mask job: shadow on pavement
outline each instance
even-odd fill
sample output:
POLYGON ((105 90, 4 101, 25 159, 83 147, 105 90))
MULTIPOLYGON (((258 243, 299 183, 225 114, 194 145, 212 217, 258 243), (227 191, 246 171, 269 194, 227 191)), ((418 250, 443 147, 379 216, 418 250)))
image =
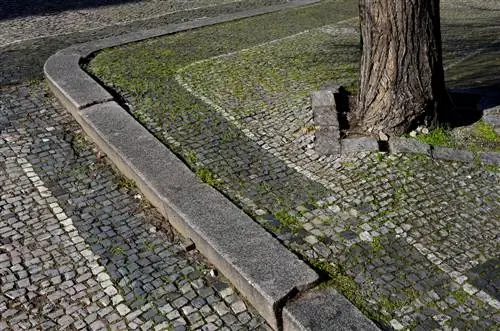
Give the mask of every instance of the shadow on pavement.
POLYGON ((0 20, 8 19, 12 19, 17 17, 21 17, 37 15, 45 15, 52 14, 67 10, 74 10, 120 4, 125 3, 136 3, 141 1, 139 0, 47 0, 2 0, 0 3, 0 20))

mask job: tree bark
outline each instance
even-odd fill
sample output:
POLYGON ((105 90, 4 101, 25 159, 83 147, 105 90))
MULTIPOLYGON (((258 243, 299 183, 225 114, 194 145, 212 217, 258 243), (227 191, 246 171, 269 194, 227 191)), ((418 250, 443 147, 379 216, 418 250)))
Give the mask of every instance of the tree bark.
POLYGON ((360 8, 362 51, 360 81, 357 108, 353 116, 359 130, 376 134, 383 132, 390 135, 398 135, 409 131, 419 125, 431 127, 437 123, 437 115, 448 105, 444 82, 442 58, 439 5, 439 0, 360 0, 360 8))

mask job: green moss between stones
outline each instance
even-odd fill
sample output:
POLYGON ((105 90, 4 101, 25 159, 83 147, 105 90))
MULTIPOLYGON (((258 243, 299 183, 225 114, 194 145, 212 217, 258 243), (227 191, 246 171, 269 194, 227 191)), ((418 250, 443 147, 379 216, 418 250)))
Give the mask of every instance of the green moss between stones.
POLYGON ((420 134, 415 138, 422 142, 435 146, 450 147, 454 147, 455 143, 451 134, 446 128, 439 127, 426 134, 420 134))
POLYGON ((493 142, 500 142, 500 136, 497 135, 492 125, 482 120, 479 120, 474 126, 474 133, 477 138, 482 139, 486 141, 493 142))

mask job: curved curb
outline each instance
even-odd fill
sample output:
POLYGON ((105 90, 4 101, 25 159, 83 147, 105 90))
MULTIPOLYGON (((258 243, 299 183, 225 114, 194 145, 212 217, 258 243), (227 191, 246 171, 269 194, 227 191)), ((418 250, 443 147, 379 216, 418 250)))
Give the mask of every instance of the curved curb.
MULTIPOLYGON (((267 7, 172 25, 156 29, 136 32, 125 35, 72 46, 51 56, 44 65, 44 72, 52 91, 94 141, 108 156, 121 172, 134 181, 152 204, 156 206, 175 228, 184 236, 191 239, 197 247, 231 282, 250 302, 276 331, 283 328, 283 310, 287 301, 298 293, 314 286, 319 280, 317 273, 280 243, 259 225, 216 190, 198 180, 182 161, 143 127, 124 109, 116 103, 111 95, 79 67, 80 62, 93 53, 102 49, 173 33, 315 3, 320 0, 297 0, 286 4, 267 7)), ((372 323, 364 315, 358 314, 356 319, 348 321, 354 326, 372 323)), ((350 310, 358 310, 347 300, 343 304, 350 310)))

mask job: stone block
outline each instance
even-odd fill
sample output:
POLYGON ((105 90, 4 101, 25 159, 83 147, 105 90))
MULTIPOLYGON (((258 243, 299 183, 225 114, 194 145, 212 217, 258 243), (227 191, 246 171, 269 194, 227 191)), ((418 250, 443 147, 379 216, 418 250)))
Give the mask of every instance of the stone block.
POLYGON ((311 97, 312 108, 323 107, 335 107, 335 100, 334 91, 332 90, 322 90, 318 91, 312 92, 311 97))
POLYGON ((316 91, 311 94, 312 110, 313 112, 314 124, 320 126, 330 126, 339 127, 338 117, 334 93, 332 90, 323 90, 319 91, 316 91))
POLYGON ((353 154, 361 152, 365 152, 378 151, 379 149, 377 140, 371 137, 357 137, 355 138, 346 138, 341 140, 341 154, 345 155, 348 154, 353 154))
POLYGON ((483 115, 482 119, 487 123, 493 126, 494 129, 497 134, 500 135, 500 106, 496 106, 488 109, 483 110, 483 115))
POLYGON ((432 157, 436 159, 451 160, 465 162, 472 162, 474 159, 474 153, 469 151, 463 150, 459 150, 447 147, 433 146, 431 151, 432 157))
POLYGON ((389 148, 391 153, 416 153, 430 155, 430 149, 431 149, 430 145, 419 141, 415 139, 398 137, 391 137, 389 140, 389 148))
POLYGON ((365 316, 349 301, 342 295, 332 288, 320 290, 313 290, 306 293, 301 296, 296 300, 287 304, 283 311, 283 329, 287 331, 319 331, 342 330, 364 330, 362 331, 380 330, 375 324, 365 316))
POLYGON ((498 152, 482 152, 478 154, 482 163, 491 165, 500 166, 500 153, 498 152))
POLYGON ((338 127, 330 126, 325 127, 318 127, 315 133, 315 150, 318 154, 323 155, 339 155, 341 150, 340 139, 340 132, 338 127))

